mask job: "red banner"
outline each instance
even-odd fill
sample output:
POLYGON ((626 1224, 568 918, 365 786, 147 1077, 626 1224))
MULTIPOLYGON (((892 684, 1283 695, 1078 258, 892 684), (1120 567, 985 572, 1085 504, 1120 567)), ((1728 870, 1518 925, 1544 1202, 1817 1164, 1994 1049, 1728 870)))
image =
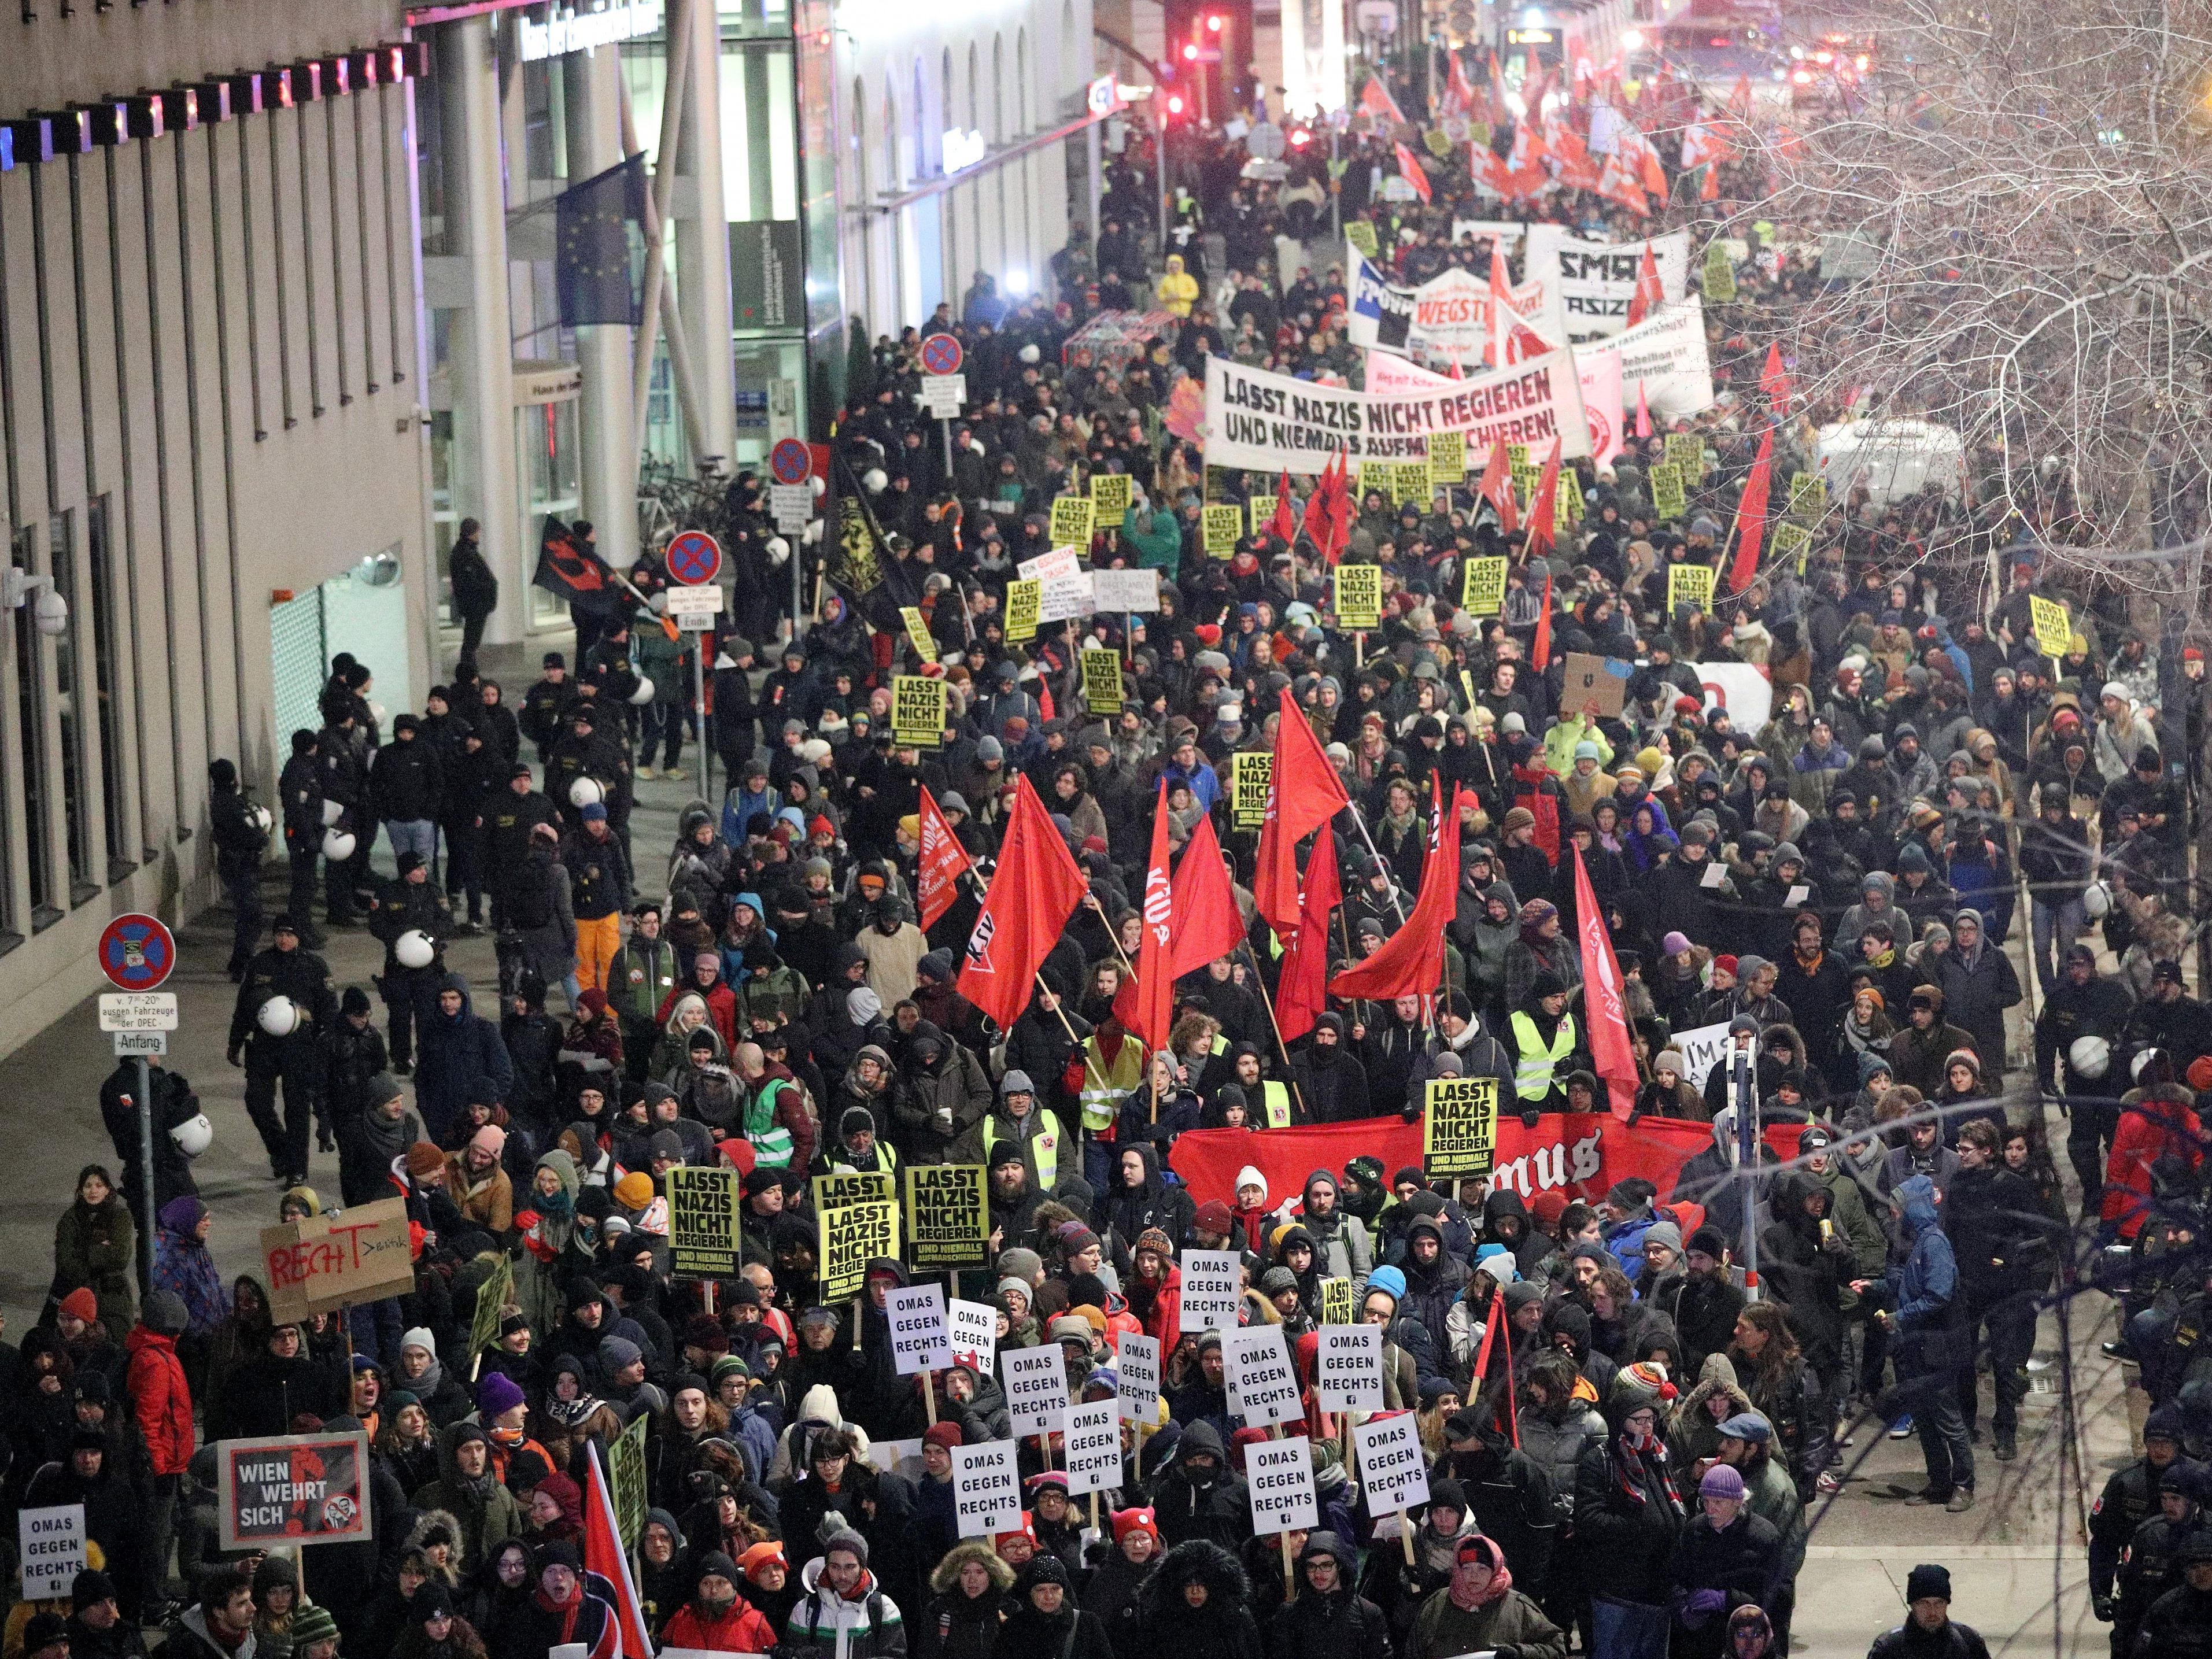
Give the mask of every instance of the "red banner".
MULTIPOLYGON (((1682 1166, 1712 1144, 1709 1124, 1648 1117, 1629 1127, 1606 1114, 1543 1114, 1531 1130, 1510 1110, 1499 1114, 1495 1181, 1528 1196, 1555 1188, 1575 1199, 1597 1200, 1617 1181, 1636 1175, 1653 1182, 1662 1196, 1672 1191, 1682 1166)), ((1235 1202, 1234 1182, 1240 1168, 1251 1164, 1265 1176, 1273 1200, 1299 1193, 1310 1173, 1325 1169, 1341 1182, 1344 1167, 1352 1158, 1368 1154, 1382 1160, 1386 1182, 1401 1168, 1422 1163, 1422 1125, 1394 1115, 1311 1127, 1255 1131, 1224 1129, 1184 1132, 1173 1144, 1169 1162, 1198 1202, 1235 1202)), ((1784 1159, 1796 1156, 1797 1125, 1768 1129, 1767 1142, 1784 1159)))

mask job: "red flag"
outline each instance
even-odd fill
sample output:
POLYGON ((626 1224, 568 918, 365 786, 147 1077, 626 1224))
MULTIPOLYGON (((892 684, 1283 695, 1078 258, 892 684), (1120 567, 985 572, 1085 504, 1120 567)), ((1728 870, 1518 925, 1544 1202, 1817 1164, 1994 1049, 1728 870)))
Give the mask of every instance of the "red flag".
POLYGON ((1447 88, 1447 107, 1463 116, 1473 116, 1476 105, 1476 94, 1467 76, 1463 60, 1457 50, 1449 50, 1446 54, 1449 65, 1447 88))
POLYGON ((1233 952, 1244 938, 1244 928, 1210 815, 1200 815, 1173 878, 1172 886, 1170 972, 1176 978, 1233 952))
POLYGON ((1493 128, 1511 118, 1502 69, 1497 52, 1493 49, 1489 55, 1489 70, 1491 106, 1490 122, 1493 128))
POLYGON ((1745 121, 1749 119, 1752 104, 1752 94, 1747 73, 1740 74, 1729 95, 1727 107, 1730 113, 1745 121))
POLYGON ((1444 928, 1455 913, 1458 884, 1460 830, 1456 793, 1448 811, 1441 797, 1441 775, 1432 777, 1432 821, 1419 896, 1409 919, 1371 956, 1336 975, 1328 986, 1331 994, 1340 997, 1388 1000, 1401 995, 1433 995, 1443 979, 1444 928))
POLYGON ((1486 354, 1492 367, 1502 367, 1545 355, 1554 348, 1530 328, 1512 305, 1510 287, 1505 259, 1501 247, 1493 241, 1487 299, 1488 331, 1486 354))
POLYGON ((1495 444, 1478 485, 1478 495, 1490 502, 1500 519, 1501 531, 1509 534, 1519 527, 1518 510, 1512 483, 1510 456, 1506 444, 1502 439, 1495 444))
POLYGON ((618 1653, 625 1659, 651 1659, 656 1651, 648 1632, 626 1553, 623 1548, 603 1466, 605 1453, 594 1445, 589 1461, 585 1509, 584 1564, 588 1572, 602 1577, 614 1592, 615 1616, 586 1659, 612 1659, 618 1653))
POLYGON ((951 908, 958 897, 958 878, 972 868, 972 860, 948 823, 927 786, 921 787, 920 809, 921 833, 916 878, 921 926, 927 932, 951 908))
POLYGON ((1740 593, 1748 589, 1757 573, 1769 501, 1774 429, 1771 425, 1762 436, 1754 465, 1741 496, 1735 521, 1736 552, 1728 580, 1730 591, 1740 593))
POLYGON ((1371 76, 1362 88, 1357 101, 1359 106, 1371 116, 1385 118, 1395 126, 1406 125, 1406 118, 1398 104, 1380 76, 1371 76))
POLYGON ((1341 887, 1331 826, 1325 820, 1316 835, 1307 862, 1297 927, 1290 933, 1282 962, 1276 1008, 1283 1039, 1291 1042, 1311 1030, 1326 1007, 1330 918, 1341 902, 1341 887))
POLYGON ((1647 440, 1653 435, 1653 428, 1646 393, 1646 381, 1639 377, 1637 390, 1638 403, 1635 433, 1638 440, 1647 440))
POLYGON ((1545 579, 1541 612, 1535 629, 1530 655, 1531 670, 1540 674, 1547 669, 1551 653, 1552 613, 1553 586, 1553 575, 1547 571, 1545 579))
POLYGON ((1339 451, 1321 472, 1316 489, 1306 503, 1304 532, 1327 564, 1334 566, 1348 542, 1351 518, 1345 452, 1339 451))
POLYGON ((1432 191, 1425 173, 1414 152, 1406 144, 1398 142, 1395 147, 1399 175, 1412 185, 1419 199, 1425 204, 1431 200, 1432 191))
POLYGON ((1084 877, 1025 775, 1018 778, 1016 802, 994 873, 957 981, 960 992, 1006 1030, 1011 1029, 1028 1006, 1039 968, 1060 938, 1068 919, 1086 890, 1084 877))
POLYGON ((1269 527, 1271 533, 1287 545, 1295 539, 1297 526, 1289 475, 1285 467, 1280 473, 1275 508, 1269 527))
POLYGON ((1596 1073, 1607 1081, 1613 1115, 1625 1122, 1631 1116, 1639 1084, 1625 1009, 1620 975, 1609 933, 1578 846, 1572 847, 1575 872, 1575 890, 1589 1044, 1596 1073))
POLYGON ((1651 246, 1647 241, 1643 252, 1635 287, 1630 302, 1627 324, 1632 327, 1644 321, 1664 302, 1664 296, 1651 246))
POLYGON ((1787 417, 1791 395, 1791 382, 1784 368, 1778 342, 1771 343, 1761 372, 1759 385, 1777 417, 1787 417))
POLYGON ((1559 476, 1561 464, 1561 441, 1555 437, 1553 446, 1540 473, 1531 503, 1527 546, 1530 558, 1556 548, 1555 520, 1559 476))
POLYGON ((1258 848, 1253 890, 1258 911, 1281 939, 1289 939, 1299 926, 1300 902, 1295 844, 1350 804, 1343 783, 1286 687, 1281 695, 1266 811, 1258 848))
POLYGON ((1123 1026, 1152 1049, 1165 1048, 1172 1021, 1174 972, 1170 958, 1171 891, 1166 781, 1163 779, 1158 791, 1143 901, 1143 933, 1133 975, 1115 999, 1115 1010, 1123 1026))

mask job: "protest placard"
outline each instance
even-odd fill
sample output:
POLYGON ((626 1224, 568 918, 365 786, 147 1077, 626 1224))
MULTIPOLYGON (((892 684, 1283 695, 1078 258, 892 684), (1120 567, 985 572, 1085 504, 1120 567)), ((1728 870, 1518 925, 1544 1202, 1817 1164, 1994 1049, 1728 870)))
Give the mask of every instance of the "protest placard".
POLYGON ((1428 481, 1432 489, 1441 489, 1458 486, 1464 479, 1467 469, 1466 434, 1460 432, 1439 432, 1431 434, 1428 442, 1428 481))
POLYGON ((899 746, 933 749, 940 746, 947 720, 947 686, 944 680, 932 677, 899 675, 892 678, 892 726, 894 740, 899 746))
POLYGON ((471 1361, 497 1344, 505 1305, 513 1299, 513 1270, 511 1262, 503 1254, 477 1288, 471 1318, 470 1352, 471 1361))
POLYGON ((1723 1022, 1673 1034, 1668 1045, 1680 1053, 1688 1069, 1683 1079, 1701 1092, 1712 1068, 1729 1047, 1729 1026, 1723 1022))
POLYGON ((1243 509, 1238 503, 1207 503, 1201 510, 1202 540, 1204 551, 1210 557, 1226 560, 1233 556, 1236 543, 1244 535, 1243 509))
POLYGON ((1042 592, 1042 582, 1036 580, 1018 579, 1008 584, 1005 611, 1005 636, 1009 642, 1025 642, 1035 638, 1040 623, 1042 592))
POLYGON ((1430 498, 1429 462, 1424 459, 1398 462, 1395 468, 1394 498, 1395 504, 1426 505, 1430 498))
POLYGON ((1705 253, 1702 272, 1702 288, 1705 299, 1714 303, 1732 303, 1737 296, 1737 282, 1727 247, 1717 240, 1708 245, 1705 253))
POLYGON ((415 1270, 405 1200, 396 1197, 260 1229, 259 1239, 272 1316, 277 1323, 297 1322, 313 1314, 410 1293, 415 1289, 415 1270))
POLYGON ((373 1537, 367 1435, 357 1429, 350 1432, 221 1441, 216 1449, 220 1547, 226 1551, 258 1551, 271 1547, 366 1541, 373 1537))
POLYGON ((878 1258, 896 1259, 898 1249, 897 1208, 895 1203, 879 1202, 852 1205, 817 1212, 819 1298, 829 1304, 857 1297, 864 1285, 867 1261, 878 1258))
POLYGON ((1121 1336, 1118 1348, 1119 1376, 1118 1416, 1141 1423, 1155 1424, 1158 1421, 1162 1360, 1160 1339, 1126 1331, 1121 1336))
POLYGON ((1716 577, 1714 567, 1693 562, 1686 562, 1668 567, 1668 604, 1670 613, 1686 606, 1701 611, 1709 611, 1711 605, 1716 577))
POLYGON ((1375 226, 1367 221, 1356 219, 1346 222, 1344 228, 1347 240, 1364 255, 1371 258, 1378 256, 1378 240, 1375 226))
POLYGON ((1101 472, 1093 475, 1090 482, 1091 499, 1094 508, 1093 528, 1098 530, 1120 528, 1123 524, 1132 499, 1132 478, 1126 473, 1101 472))
POLYGON ((1303 1416, 1297 1376, 1280 1326, 1261 1325, 1228 1332, 1224 1340, 1224 1371, 1231 1412, 1251 1428, 1297 1420, 1303 1416))
POLYGON ((844 1168, 813 1176, 809 1183, 812 1206, 817 1212, 860 1203, 894 1203, 897 1197, 894 1177, 889 1170, 862 1171, 844 1168))
POLYGON ((1082 569, 1077 550, 1072 546, 1056 546, 1047 553, 1021 562, 1016 568, 1018 577, 1041 582, 1040 623, 1049 623, 1091 615, 1094 608, 1091 574, 1082 569))
POLYGON ((1769 539, 1769 547, 1773 561, 1777 562, 1794 561, 1796 570, 1802 575, 1804 572, 1812 544, 1812 531, 1802 524, 1785 521, 1774 526, 1769 539))
POLYGON ((899 613, 908 641, 917 659, 923 664, 935 664, 939 659, 938 651, 926 617, 920 608, 913 606, 899 607, 899 613))
POLYGON ((1649 478, 1655 514, 1662 520, 1680 519, 1686 512, 1686 495, 1681 465, 1671 460, 1659 463, 1650 469, 1649 478))
POLYGON ((2054 658, 2062 658, 2069 648, 2073 628, 2065 606, 2058 601, 2031 594, 2029 600, 2032 629, 2043 654, 2054 658))
POLYGON ((1380 566, 1364 563, 1339 564, 1333 574, 1334 606, 1340 627, 1347 631, 1373 630, 1381 627, 1382 575, 1380 566))
POLYGON ((1507 583, 1508 560, 1502 556, 1469 558, 1464 562, 1462 608, 1475 617, 1501 614, 1507 583))
POLYGON ((1361 1480, 1370 1514, 1401 1511, 1428 1503, 1431 1498, 1424 1449, 1420 1443, 1417 1419, 1411 1412, 1401 1412, 1353 1425, 1352 1435, 1361 1480))
POLYGON ((1496 1078, 1434 1078, 1426 1082, 1424 1121, 1424 1173, 1433 1178, 1488 1175, 1494 1164, 1499 1090, 1496 1078))
POLYGON ((1088 647, 1078 653, 1081 672, 1082 696, 1090 712, 1099 715, 1117 715, 1123 707, 1124 693, 1121 663, 1118 652, 1108 647, 1088 647))
POLYGON ((28 1601, 70 1596, 75 1576, 87 1566, 87 1532, 82 1503, 21 1510, 19 1513, 19 1559, 21 1598, 28 1601))
POLYGON ((988 1376, 995 1370, 998 1310, 993 1304, 971 1302, 955 1298, 947 1306, 947 1322, 952 1354, 951 1363, 973 1366, 981 1376, 988 1376))
POLYGON ((1324 1410, 1377 1411, 1384 1406, 1381 1327, 1365 1324, 1326 1324, 1318 1331, 1320 1344, 1316 1359, 1316 1389, 1317 1404, 1324 1410))
POLYGON ((1233 1330, 1237 1327, 1242 1289, 1241 1255, 1234 1251, 1188 1250, 1182 1256, 1182 1279, 1180 1312, 1182 1328, 1188 1331, 1233 1330))
POLYGON ((998 1440, 951 1448, 958 1537, 990 1537, 1001 1533, 1021 1530, 1023 1522, 1017 1447, 1012 1440, 998 1440))
POLYGON ((1264 826, 1273 756, 1271 750, 1235 751, 1231 757, 1231 827, 1237 830, 1257 830, 1264 826))
POLYGON ((934 1281, 889 1290, 885 1301, 896 1370, 902 1376, 948 1367, 952 1362, 952 1349, 947 1324, 944 1287, 934 1281))
POLYGON ((1704 441, 1700 434, 1693 431, 1673 431, 1665 434, 1663 452, 1666 459, 1677 464, 1686 486, 1701 481, 1704 470, 1704 441))
POLYGON ((642 1413, 608 1443, 606 1463, 608 1495, 624 1551, 635 1550, 645 1524, 648 1492, 646 1443, 650 1415, 642 1413))
POLYGON ((945 1271, 988 1265, 990 1224, 987 1172, 980 1164, 908 1164, 903 1166, 904 1206, 909 1266, 919 1271, 945 1271))
POLYGON ((1316 1529, 1320 1524, 1310 1441, 1302 1437, 1254 1443, 1247 1449, 1247 1475, 1253 1528, 1255 1534, 1271 1534, 1295 1529, 1316 1529))
POLYGON ((736 1273, 739 1245, 738 1174, 734 1169, 679 1164, 670 1168, 665 1179, 670 1232, 671 1269, 675 1274, 701 1277, 726 1277, 736 1273))
POLYGON ((1069 1403, 1065 1355, 1057 1341, 1040 1346, 1011 1351, 1000 1355, 1003 1389, 1014 1435, 1046 1434, 1060 1426, 1060 1417, 1069 1403))
POLYGON ((1561 713, 1566 716, 1591 711, 1601 716, 1619 716, 1625 706, 1626 687, 1634 665, 1619 659, 1610 659, 1593 653, 1569 652, 1565 659, 1565 685, 1558 704, 1561 713))
POLYGON ((1123 1480, 1123 1455, 1116 1401, 1107 1399, 1071 1407, 1065 1415, 1064 1447, 1070 1494, 1076 1496, 1119 1488, 1123 1480))
POLYGON ((1147 568, 1105 569, 1093 572, 1091 578, 1096 610, 1100 612, 1154 613, 1160 609, 1158 570, 1147 568))
POLYGON ((1087 548, 1091 539, 1095 517, 1095 504, 1089 496, 1066 495, 1054 498, 1050 512, 1050 538, 1054 545, 1073 546, 1079 551, 1087 548))
POLYGON ((1270 531, 1279 500, 1278 494, 1255 494, 1248 497, 1247 502, 1249 520, 1255 535, 1270 531))
POLYGON ((1810 471, 1800 471, 1791 476, 1788 515, 1808 526, 1816 523, 1825 511, 1826 504, 1826 482, 1820 474, 1810 471))
POLYGON ((1323 1324, 1350 1324, 1356 1317, 1356 1301, 1354 1282, 1348 1277, 1333 1277, 1323 1278, 1321 1282, 1321 1317, 1323 1324))

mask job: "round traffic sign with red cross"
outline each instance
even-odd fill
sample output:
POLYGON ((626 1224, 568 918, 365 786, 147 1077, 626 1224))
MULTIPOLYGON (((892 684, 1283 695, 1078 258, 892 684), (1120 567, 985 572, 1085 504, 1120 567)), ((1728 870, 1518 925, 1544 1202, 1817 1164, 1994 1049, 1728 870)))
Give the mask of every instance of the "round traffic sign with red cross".
POLYGON ((176 948, 171 931, 156 917, 131 912, 118 917, 110 922, 99 938, 95 953, 102 972, 120 991, 145 992, 158 988, 169 975, 176 963, 176 948))
POLYGON ((769 459, 772 475, 777 483, 787 485, 798 485, 806 481, 811 469, 811 454, 806 444, 794 438, 787 438, 777 442, 772 448, 769 459))
POLYGON ((921 351, 922 365, 927 372, 934 375, 949 375, 958 372, 964 356, 959 341, 950 334, 938 333, 927 337, 922 343, 921 351))
POLYGON ((699 586, 713 581, 718 574, 723 554, 714 538, 705 532, 692 530, 681 532, 670 541, 664 560, 670 579, 681 586, 699 586))

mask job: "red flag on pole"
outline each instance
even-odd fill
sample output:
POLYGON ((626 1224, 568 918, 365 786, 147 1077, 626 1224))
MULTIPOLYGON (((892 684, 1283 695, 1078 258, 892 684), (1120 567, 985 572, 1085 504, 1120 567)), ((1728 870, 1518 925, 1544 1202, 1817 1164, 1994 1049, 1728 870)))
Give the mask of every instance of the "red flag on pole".
POLYGON ((1026 776, 1018 776, 1016 801, 994 873, 959 975, 957 989, 1005 1030, 1011 1029, 1027 1007, 1037 973, 1086 890, 1084 877, 1026 776))
POLYGON ((1374 954, 1336 975, 1328 986, 1331 994, 1340 997, 1388 1000, 1401 995, 1435 994, 1443 978, 1444 928, 1454 915, 1458 884, 1460 827, 1456 794, 1448 811, 1441 796, 1441 776, 1432 778, 1432 822, 1419 895, 1410 918, 1374 954))
POLYGON ((1664 303, 1664 294, 1651 247, 1647 241, 1644 249, 1634 289, 1630 302, 1627 324, 1632 327, 1643 322, 1664 303))
POLYGON ((1304 532, 1327 564, 1334 566, 1348 540, 1350 515, 1347 497, 1346 452, 1339 451, 1324 467, 1305 506, 1304 532))
POLYGON ((1762 436, 1753 466, 1741 498, 1736 520, 1736 551, 1728 582, 1730 591, 1740 593, 1747 590, 1757 574, 1770 495, 1774 428, 1770 425, 1762 436))
POLYGON ((1653 427, 1647 399, 1645 380, 1640 377, 1638 381, 1638 399, 1635 433, 1638 440, 1647 440, 1653 435, 1653 427))
POLYGON ((1163 778, 1158 794, 1146 884, 1142 901, 1142 937, 1133 975, 1115 999, 1115 1010, 1124 1027, 1152 1050, 1166 1047, 1172 1020, 1174 972, 1170 960, 1171 896, 1166 781, 1163 778))
POLYGON ((1561 440, 1556 438, 1540 473, 1531 504, 1527 547, 1532 559, 1541 551, 1549 551, 1556 548, 1555 519, 1559 477, 1561 465, 1561 440))
POLYGON ((916 877, 921 925, 925 931, 934 926, 957 902, 959 878, 972 868, 972 860, 948 823, 927 787, 921 787, 920 808, 921 832, 916 877))
POLYGON ((1478 485, 1478 495, 1491 504, 1499 518, 1501 531, 1508 534, 1519 528, 1519 515, 1513 489, 1510 456, 1506 444, 1502 439, 1495 444, 1478 485))
POLYGON ((1281 939, 1289 939, 1300 924, 1300 887, 1295 845, 1350 804, 1343 783, 1287 688, 1281 694, 1265 817, 1259 843, 1253 890, 1258 911, 1281 939))
POLYGON ((1431 200, 1432 190, 1425 171, 1414 152, 1402 142, 1395 145, 1398 173, 1413 189, 1424 204, 1431 200))
POLYGON ((1177 977, 1233 952, 1244 938, 1243 925, 1210 815, 1201 814, 1194 828, 1173 878, 1170 927, 1172 940, 1170 959, 1172 974, 1177 977))
POLYGON ((1295 540, 1297 527, 1290 478, 1286 468, 1282 471, 1279 482, 1276 506, 1269 527, 1271 533, 1287 545, 1295 540))
POLYGON ((1278 1020, 1285 1042, 1292 1041, 1313 1030, 1326 1006, 1330 948, 1328 930, 1331 916, 1341 901, 1341 886, 1331 825, 1325 820, 1316 834, 1307 863, 1297 927, 1290 935, 1283 958, 1276 1004, 1278 1020))
POLYGON ((1784 368, 1778 341, 1771 343, 1762 368, 1759 384, 1776 417, 1787 417, 1792 390, 1790 380, 1784 368))
POLYGON ((588 1571, 603 1578, 614 1592, 615 1616, 586 1654, 586 1659, 653 1659, 655 1650, 648 1632, 626 1553, 623 1549, 604 1468, 605 1452, 594 1444, 590 1454, 585 1506, 584 1565, 588 1571))
POLYGON ((1612 1113, 1624 1122, 1632 1115, 1638 1085, 1637 1068, 1624 1004, 1621 979, 1610 935, 1578 846, 1571 847, 1574 860, 1576 902, 1589 1048, 1597 1074, 1607 1081, 1612 1113))
POLYGON ((1552 617, 1553 586, 1553 576, 1548 570, 1546 575, 1540 617, 1535 629, 1530 655, 1532 671, 1540 674, 1547 670, 1551 652, 1552 617))

